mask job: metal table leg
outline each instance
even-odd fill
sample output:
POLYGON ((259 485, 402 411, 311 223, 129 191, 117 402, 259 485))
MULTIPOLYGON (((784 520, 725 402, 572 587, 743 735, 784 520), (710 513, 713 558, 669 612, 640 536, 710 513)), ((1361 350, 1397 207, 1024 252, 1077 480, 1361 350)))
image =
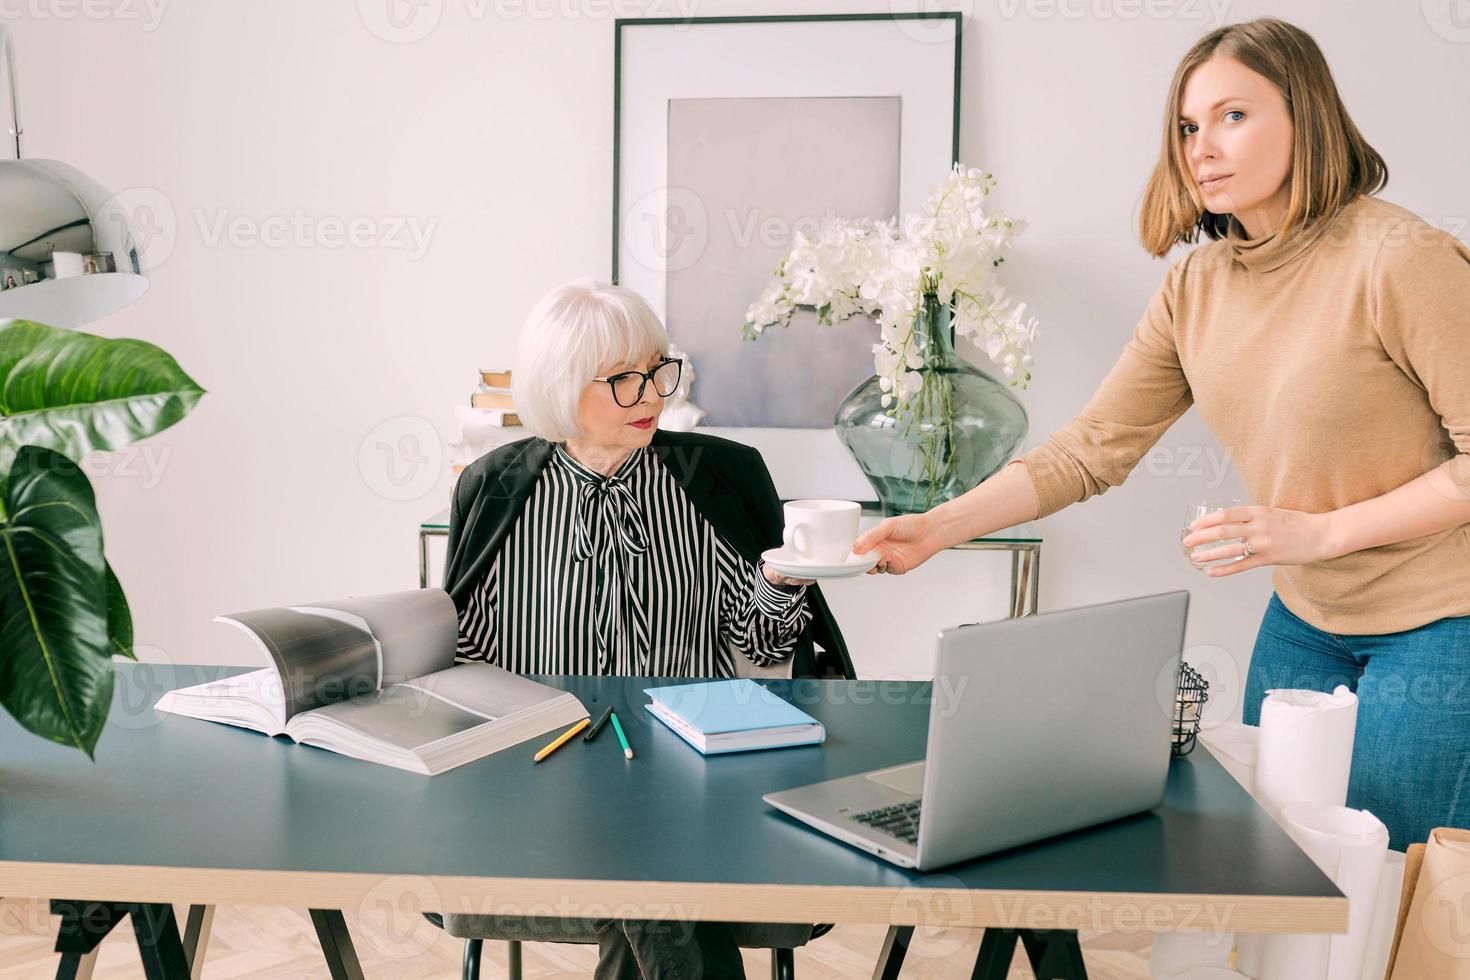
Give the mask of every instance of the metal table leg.
POLYGON ((68 980, 90 976, 98 945, 125 916, 131 920, 146 980, 190 980, 190 965, 179 934, 172 906, 168 904, 107 902, 52 899, 50 905, 52 913, 61 917, 54 949, 62 955, 57 974, 58 980, 68 980))
POLYGON ((1018 940, 1023 944, 1036 980, 1088 980, 1076 932, 1067 930, 989 929, 985 930, 971 976, 972 980, 1003 980, 1007 977, 1018 940))
POLYGON ((310 909, 310 913, 332 980, 365 980, 341 910, 310 909))
POLYGON ((898 980, 905 957, 914 932, 914 926, 890 926, 879 954, 872 980, 898 980))
POLYGON ((1010 553, 1011 561, 1010 590, 1010 599, 1008 609, 1008 615, 1013 618, 1018 617, 1021 599, 1019 589, 1020 575, 1019 571, 1021 554, 1018 550, 1012 549, 1010 553))
POLYGON ((1039 546, 1035 546, 1030 549, 1028 556, 1031 562, 1031 585, 1029 599, 1029 614, 1036 614, 1039 610, 1039 589, 1040 573, 1041 551, 1039 546))
POLYGON ((418 534, 419 585, 420 589, 428 587, 428 534, 421 529, 418 534))
POLYGON ((200 980, 208 941, 215 909, 214 905, 190 905, 182 943, 190 965, 191 980, 200 980))
POLYGON ((1019 559, 1019 577, 1013 584, 1014 601, 1011 614, 1014 619, 1025 615, 1025 606, 1031 587, 1031 552, 1028 548, 1023 551, 1013 551, 1013 560, 1019 559))

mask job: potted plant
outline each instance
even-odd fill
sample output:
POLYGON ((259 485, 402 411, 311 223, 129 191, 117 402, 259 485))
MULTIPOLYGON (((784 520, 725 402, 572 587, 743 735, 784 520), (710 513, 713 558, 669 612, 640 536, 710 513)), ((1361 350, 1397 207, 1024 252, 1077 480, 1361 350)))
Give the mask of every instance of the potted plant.
POLYGON ((812 309, 827 327, 860 312, 875 317, 881 334, 874 346, 875 375, 849 392, 835 419, 836 430, 874 488, 887 514, 924 511, 971 488, 1002 467, 1027 433, 1027 415, 1008 387, 1029 383, 1037 321, 1025 315, 1025 303, 1013 303, 995 276, 1005 249, 1025 225, 998 211, 987 214, 983 203, 996 183, 991 175, 956 163, 946 182, 929 197, 919 211, 886 220, 828 218, 813 235, 798 233, 762 296, 749 307, 742 329, 753 340, 772 325, 788 326, 795 309, 812 309), (1001 366, 1011 385, 1003 384, 958 356, 951 341, 954 333, 970 338, 1001 366))
POLYGON ((105 338, 19 319, 0 320, 0 702, 23 727, 46 739, 78 748, 92 758, 112 700, 113 654, 133 658, 131 617, 124 591, 104 555, 102 529, 90 480, 77 463, 89 452, 117 449, 168 428, 190 411, 204 392, 161 348, 139 340, 105 338))

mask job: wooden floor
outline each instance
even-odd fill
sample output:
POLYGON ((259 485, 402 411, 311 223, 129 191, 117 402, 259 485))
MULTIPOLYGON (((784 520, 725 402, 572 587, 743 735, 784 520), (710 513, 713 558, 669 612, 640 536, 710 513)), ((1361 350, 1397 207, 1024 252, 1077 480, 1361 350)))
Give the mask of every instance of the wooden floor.
MULTIPOLYGON (((216 911, 202 975, 207 980, 238 978, 288 980, 329 977, 306 911, 282 907, 220 906, 216 911)), ((448 980, 459 976, 463 946, 421 918, 349 913, 345 916, 368 980, 448 980)), ((0 980, 42 980, 54 976, 59 956, 52 952, 56 923, 43 900, 0 899, 0 980)), ((798 980, 860 980, 870 975, 886 930, 875 926, 841 926, 796 953, 798 980)), ((921 930, 907 959, 903 978, 968 978, 980 934, 954 931, 927 933, 921 930)), ((1147 933, 1082 934, 1082 945, 1091 980, 1145 980, 1150 937, 1147 933)), ((595 947, 528 943, 524 948, 524 980, 567 980, 590 977, 596 958, 595 947)), ((93 976, 97 980, 134 980, 143 974, 130 929, 126 924, 102 942, 93 976)), ((484 980, 505 978, 505 944, 486 943, 482 972, 484 980)), ((763 980, 770 975, 769 953, 746 953, 746 974, 752 980, 763 980)), ((1019 952, 1010 980, 1033 977, 1019 952)), ((187 909, 177 907, 181 920, 187 909)))

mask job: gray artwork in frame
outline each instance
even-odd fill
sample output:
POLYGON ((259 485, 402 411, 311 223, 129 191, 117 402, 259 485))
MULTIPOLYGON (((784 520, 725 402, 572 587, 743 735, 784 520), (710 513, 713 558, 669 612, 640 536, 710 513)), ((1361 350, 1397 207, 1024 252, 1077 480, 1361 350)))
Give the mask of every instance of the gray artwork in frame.
POLYGON ((703 210, 704 242, 695 261, 668 269, 665 316, 669 333, 696 364, 719 368, 699 373, 695 396, 709 426, 820 428, 830 425, 845 394, 873 373, 874 321, 863 315, 833 326, 818 326, 814 312, 798 311, 788 329, 773 329, 752 343, 738 330, 744 308, 765 289, 772 272, 798 232, 814 235, 823 216, 892 215, 898 208, 899 100, 895 97, 861 98, 681 99, 670 102, 668 132, 668 186, 696 190, 703 210))
POLYGON ((625 19, 616 22, 612 279, 644 294, 697 369, 691 399, 707 412, 701 427, 757 446, 764 453, 783 494, 868 496, 870 490, 830 427, 837 407, 852 387, 871 375, 876 326, 863 316, 829 328, 800 311, 786 330, 775 327, 755 342, 742 340, 740 327, 748 307, 760 295, 797 228, 813 230, 824 216, 884 218, 916 208, 947 174, 958 153, 960 13, 625 19), (825 475, 796 486, 793 475, 807 470, 825 475))

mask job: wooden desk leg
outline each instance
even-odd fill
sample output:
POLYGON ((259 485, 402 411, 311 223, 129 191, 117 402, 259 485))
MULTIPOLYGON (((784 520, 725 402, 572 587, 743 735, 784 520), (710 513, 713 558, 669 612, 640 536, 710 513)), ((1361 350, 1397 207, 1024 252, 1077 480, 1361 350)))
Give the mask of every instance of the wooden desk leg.
POLYGON ((900 973, 914 930, 913 926, 890 926, 879 954, 872 980, 898 980, 900 973))
POLYGON ((341 910, 310 909, 310 913, 332 980, 365 980, 341 910))

